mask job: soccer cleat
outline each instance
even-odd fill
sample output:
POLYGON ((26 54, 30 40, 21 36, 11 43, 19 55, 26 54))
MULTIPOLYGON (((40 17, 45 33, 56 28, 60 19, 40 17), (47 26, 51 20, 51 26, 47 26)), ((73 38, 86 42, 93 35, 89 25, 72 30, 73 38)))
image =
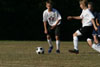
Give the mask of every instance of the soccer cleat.
POLYGON ((97 45, 93 44, 92 47, 93 49, 100 53, 100 45, 97 45))
POLYGON ((56 50, 56 53, 60 53, 60 50, 56 50))
POLYGON ((49 47, 48 53, 51 53, 53 48, 53 46, 49 47))
POLYGON ((70 54, 71 53, 79 54, 79 50, 74 50, 76 49, 72 50, 69 50, 70 54))

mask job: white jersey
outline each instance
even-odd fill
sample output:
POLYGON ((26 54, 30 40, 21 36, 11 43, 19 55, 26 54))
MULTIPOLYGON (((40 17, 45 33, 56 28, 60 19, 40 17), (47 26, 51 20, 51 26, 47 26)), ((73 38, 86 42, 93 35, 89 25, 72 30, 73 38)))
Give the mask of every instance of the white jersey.
POLYGON ((82 27, 88 26, 92 26, 92 24, 91 20, 95 18, 94 17, 92 13, 89 9, 85 9, 87 10, 83 10, 80 16, 81 19, 82 17, 82 27))
MULTIPOLYGON (((51 12, 48 12, 48 9, 45 10, 43 14, 43 22, 48 22, 49 25, 52 26, 56 24, 57 22, 57 20, 61 20, 61 15, 60 14, 57 10, 53 8, 51 12)), ((57 24, 60 25, 61 23, 61 21, 57 24)))

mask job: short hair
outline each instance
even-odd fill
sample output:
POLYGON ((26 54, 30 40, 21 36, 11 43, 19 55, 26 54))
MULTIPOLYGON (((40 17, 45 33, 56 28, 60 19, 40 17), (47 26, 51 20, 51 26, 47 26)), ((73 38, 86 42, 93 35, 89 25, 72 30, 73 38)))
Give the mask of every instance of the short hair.
POLYGON ((92 6, 93 8, 94 6, 93 2, 88 2, 88 4, 92 6))
POLYGON ((53 5, 53 2, 51 0, 48 0, 45 2, 50 4, 53 5))
POLYGON ((80 0, 80 2, 78 3, 83 4, 87 7, 88 7, 88 1, 86 0, 80 0))

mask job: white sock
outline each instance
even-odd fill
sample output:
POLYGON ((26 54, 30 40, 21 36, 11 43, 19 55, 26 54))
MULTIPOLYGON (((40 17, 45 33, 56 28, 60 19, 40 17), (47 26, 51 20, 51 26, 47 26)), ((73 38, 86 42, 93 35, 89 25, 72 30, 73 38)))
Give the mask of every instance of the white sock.
POLYGON ((92 46, 93 49, 96 47, 94 43, 92 46))
POLYGON ((73 37, 74 49, 77 50, 78 50, 78 37, 76 36, 73 37))
POLYGON ((60 41, 58 40, 56 40, 56 49, 59 50, 60 48, 60 41))
POLYGON ((50 39, 47 40, 47 41, 50 47, 54 45, 52 45, 52 40, 50 39))

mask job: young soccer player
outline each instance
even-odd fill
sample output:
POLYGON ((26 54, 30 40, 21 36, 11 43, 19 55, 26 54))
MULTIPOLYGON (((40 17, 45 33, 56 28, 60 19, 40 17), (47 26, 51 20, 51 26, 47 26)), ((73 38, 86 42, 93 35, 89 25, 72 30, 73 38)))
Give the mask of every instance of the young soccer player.
MULTIPOLYGON (((91 44, 93 44, 92 41, 92 37, 93 27, 94 27, 95 30, 97 31, 98 30, 96 26, 94 21, 94 17, 90 10, 88 8, 88 2, 85 0, 80 0, 80 8, 83 10, 80 16, 68 16, 67 18, 68 20, 73 19, 82 19, 82 28, 81 28, 74 33, 73 36, 74 50, 69 50, 69 52, 78 54, 79 53, 78 44, 78 36, 82 36, 82 35, 86 37, 87 38, 87 42, 90 47, 96 50, 96 49, 94 45, 91 44), (92 28, 92 24, 93 26, 92 28)), ((98 52, 99 50, 100 49, 97 50, 98 52)))
MULTIPOLYGON (((97 23, 95 23, 98 28, 99 26, 98 17, 98 13, 96 12, 94 12, 94 6, 92 2, 89 2, 88 5, 88 9, 90 9, 90 10, 93 14, 95 18, 95 22, 97 23)), ((98 31, 95 31, 95 29, 93 29, 93 33, 91 34, 93 34, 94 42, 99 45, 98 35, 97 37, 98 34, 98 31)))
POLYGON ((60 34, 60 27, 61 21, 61 17, 60 13, 55 9, 51 7, 53 6, 51 1, 50 0, 46 2, 46 8, 47 8, 43 13, 43 18, 44 28, 44 32, 47 36, 47 41, 49 45, 49 48, 48 53, 51 53, 53 48, 51 37, 51 34, 52 32, 55 33, 56 45, 56 53, 60 53, 60 38, 59 40, 60 34))

